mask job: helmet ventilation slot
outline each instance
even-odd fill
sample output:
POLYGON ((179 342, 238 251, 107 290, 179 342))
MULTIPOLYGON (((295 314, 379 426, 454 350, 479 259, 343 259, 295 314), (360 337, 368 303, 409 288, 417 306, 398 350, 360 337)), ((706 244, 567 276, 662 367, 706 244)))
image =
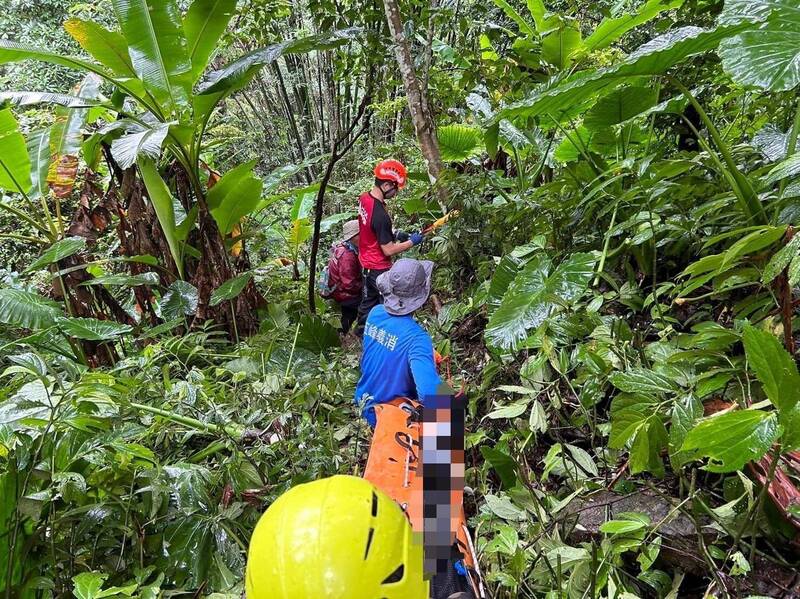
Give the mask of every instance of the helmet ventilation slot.
POLYGON ((404 564, 400 564, 381 584, 384 585, 399 582, 403 579, 404 573, 404 564))

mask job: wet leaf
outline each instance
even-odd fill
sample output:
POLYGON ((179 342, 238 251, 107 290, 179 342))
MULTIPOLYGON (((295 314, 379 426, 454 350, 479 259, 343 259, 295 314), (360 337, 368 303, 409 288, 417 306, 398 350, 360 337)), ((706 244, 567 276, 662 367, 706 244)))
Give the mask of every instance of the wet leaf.
POLYGON ((707 469, 714 472, 731 472, 743 468, 748 462, 759 459, 767 452, 778 436, 779 430, 775 414, 757 410, 744 410, 726 413, 704 420, 689 432, 681 448, 682 451, 693 451, 695 456, 710 457, 707 469))

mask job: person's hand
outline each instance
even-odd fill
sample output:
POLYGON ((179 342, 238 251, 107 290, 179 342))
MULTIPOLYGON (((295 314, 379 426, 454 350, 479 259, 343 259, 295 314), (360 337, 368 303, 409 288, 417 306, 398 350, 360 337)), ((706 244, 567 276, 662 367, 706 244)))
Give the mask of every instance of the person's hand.
POLYGON ((395 234, 395 238, 398 243, 402 243, 409 240, 410 237, 408 233, 401 230, 398 230, 395 234))
POLYGON ((415 246, 421 244, 424 239, 424 234, 421 232, 416 232, 410 235, 410 241, 412 242, 412 246, 415 246))

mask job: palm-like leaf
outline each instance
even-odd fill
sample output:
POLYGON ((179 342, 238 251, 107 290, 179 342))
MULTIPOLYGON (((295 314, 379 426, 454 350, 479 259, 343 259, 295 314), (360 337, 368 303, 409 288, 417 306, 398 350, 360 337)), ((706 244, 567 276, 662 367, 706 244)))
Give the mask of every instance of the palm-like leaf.
POLYGON ((158 100, 165 114, 188 108, 191 91, 191 67, 186 48, 186 41, 181 26, 179 12, 174 0, 113 0, 113 5, 124 36, 127 42, 133 67, 147 90, 158 100))
POLYGON ((93 72, 105 78, 110 80, 110 75, 105 69, 96 64, 78 57, 63 55, 58 52, 9 40, 0 40, 0 64, 19 62, 27 60, 36 60, 83 71, 93 72))
POLYGON ((442 160, 448 162, 454 162, 463 161, 474 155, 477 151, 482 141, 482 137, 479 131, 471 127, 460 124, 452 124, 437 128, 437 134, 442 160))
POLYGON ((29 156, 24 138, 20 132, 18 124, 9 107, 0 111, 0 171, 0 188, 15 193, 25 193, 29 190, 31 185, 29 156))
POLYGON ((543 254, 535 256, 514 279, 500 305, 490 317, 485 333, 487 340, 493 345, 507 349, 513 347, 526 338, 529 330, 537 327, 549 317, 561 302, 574 302, 584 293, 592 276, 596 257, 592 254, 585 253, 572 255, 554 270, 549 258, 543 254))
POLYGON ((215 51, 220 37, 225 30, 236 9, 237 0, 195 0, 190 7, 183 21, 183 28, 187 41, 188 56, 192 66, 192 83, 196 82, 202 74, 215 51))
POLYGON ((126 169, 134 165, 140 155, 156 160, 160 157, 162 145, 169 131, 169 124, 161 124, 150 128, 145 129, 138 125, 134 126, 134 131, 113 140, 111 146, 112 155, 122 169, 126 169))
POLYGON ((35 330, 46 328, 53 325, 62 312, 57 304, 37 294, 12 288, 0 289, 0 321, 10 326, 35 330))

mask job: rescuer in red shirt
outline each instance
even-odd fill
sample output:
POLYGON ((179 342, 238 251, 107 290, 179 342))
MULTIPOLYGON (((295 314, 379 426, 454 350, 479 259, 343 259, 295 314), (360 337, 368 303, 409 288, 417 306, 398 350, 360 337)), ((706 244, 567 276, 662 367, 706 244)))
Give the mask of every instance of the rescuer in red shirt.
POLYGON ((372 189, 359 197, 359 260, 363 270, 362 298, 358 311, 358 325, 355 332, 359 336, 363 336, 365 322, 371 309, 382 301, 376 282, 377 277, 391 268, 392 264, 391 257, 401 253, 422 242, 425 236, 420 232, 414 233, 405 239, 398 239, 393 232, 391 219, 386 206, 386 200, 394 198, 405 185, 407 178, 406 167, 398 161, 389 159, 381 162, 374 169, 375 183, 372 189))

